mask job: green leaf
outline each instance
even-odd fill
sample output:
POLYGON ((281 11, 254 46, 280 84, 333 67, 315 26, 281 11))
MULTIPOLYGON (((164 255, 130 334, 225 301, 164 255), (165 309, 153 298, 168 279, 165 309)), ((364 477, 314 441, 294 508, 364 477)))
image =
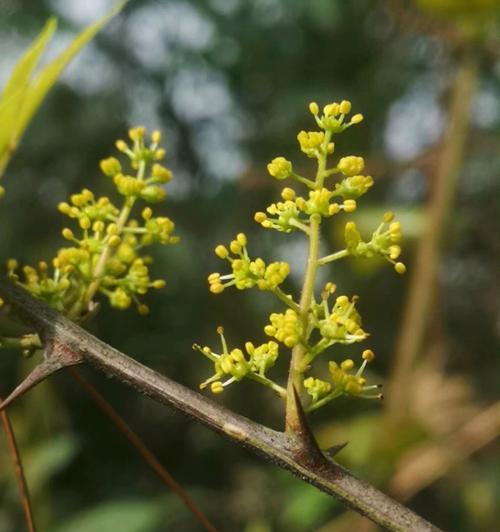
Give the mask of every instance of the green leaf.
MULTIPOLYGON (((116 530, 123 532, 150 532, 157 529, 161 521, 162 531, 168 524, 165 514, 169 506, 164 499, 160 501, 130 500, 121 500, 102 503, 88 510, 79 513, 55 528, 51 532, 94 532, 116 530)), ((174 514, 171 504, 169 515, 174 514)))
POLYGON ((28 85, 30 77, 34 69, 37 65, 41 56, 47 44, 52 37, 57 27, 57 20, 52 17, 47 22, 45 26, 33 43, 26 51, 16 65, 6 85, 2 94, 2 103, 7 102, 18 93, 23 91, 28 85))
POLYGON ((47 44, 50 40, 57 26, 57 20, 51 17, 42 31, 18 62, 8 81, 0 99, 0 159, 4 152, 9 150, 9 142, 15 129, 20 110, 27 90, 29 86, 31 75, 39 60, 47 44))
POLYGON ((46 440, 32 448, 25 450, 23 454, 24 464, 31 491, 34 493, 44 488, 52 477, 67 466, 70 461, 74 458, 78 450, 78 443, 74 437, 64 434, 46 440))
POLYGON ((295 530, 314 530, 326 517, 332 508, 332 498, 306 484, 295 484, 287 487, 287 495, 282 516, 283 528, 290 531, 295 530))
POLYGON ((0 178, 3 173, 25 130, 50 89, 56 82, 65 68, 73 58, 123 7, 128 0, 122 0, 104 17, 79 33, 71 43, 68 48, 33 76, 33 72, 47 44, 50 40, 56 28, 56 19, 50 19, 43 30, 18 63, 7 84, 0 100, 0 178))
POLYGON ((28 89, 16 131, 17 138, 20 138, 25 129, 47 93, 57 80, 65 68, 71 60, 80 50, 84 46, 122 9, 127 0, 118 3, 111 11, 111 12, 97 22, 83 30, 71 43, 67 49, 39 72, 28 89))

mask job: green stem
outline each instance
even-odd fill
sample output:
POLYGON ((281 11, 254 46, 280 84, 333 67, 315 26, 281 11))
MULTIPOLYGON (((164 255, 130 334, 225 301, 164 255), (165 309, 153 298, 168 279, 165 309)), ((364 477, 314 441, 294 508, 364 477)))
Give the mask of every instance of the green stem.
POLYGON ((334 168, 329 170, 328 170, 324 172, 325 177, 330 177, 332 175, 341 173, 341 172, 338 168, 334 168))
POLYGON ((278 287, 276 287, 272 292, 287 306, 291 308, 293 310, 299 314, 301 310, 299 305, 290 297, 278 287))
POLYGON ((38 348, 42 346, 39 336, 36 334, 29 334, 29 335, 18 337, 0 337, 0 349, 20 349, 22 350, 35 347, 38 348))
POLYGON ((308 235, 309 235, 310 231, 310 227, 305 224, 293 218, 291 218, 289 222, 289 224, 301 230, 308 235))
POLYGON ((346 249, 339 251, 324 257, 318 260, 318 265, 321 266, 333 261, 346 257, 349 255, 349 251, 346 249))
POLYGON ((343 392, 339 391, 333 391, 328 395, 324 397, 320 400, 316 402, 311 404, 307 407, 305 409, 306 412, 310 412, 322 407, 323 406, 334 399, 341 396, 343 392))
MULTIPOLYGON (((308 330, 309 313, 312 301, 318 265, 321 217, 317 215, 311 215, 309 229, 309 250, 306 270, 303 283, 300 304, 300 316, 304 331, 308 330)), ((303 388, 302 383, 303 379, 302 362, 307 350, 303 344, 297 344, 292 351, 287 388, 286 416, 285 421, 286 430, 293 433, 300 430, 300 420, 294 397, 294 387, 300 398, 303 388)), ((322 188, 324 182, 327 159, 327 147, 331 138, 331 132, 326 130, 320 157, 318 159, 318 165, 314 187, 317 191, 322 188)))
POLYGON ((249 373, 246 377, 266 386, 276 392, 281 398, 286 399, 287 395, 287 390, 266 377, 256 373, 249 373))
POLYGON ((315 358, 334 343, 333 341, 322 338, 313 348, 307 349, 307 351, 303 357, 302 362, 299 369, 303 374, 307 370, 310 365, 315 359, 315 358))
POLYGON ((291 173, 291 177, 311 189, 315 189, 315 184, 314 182, 295 173, 291 173))

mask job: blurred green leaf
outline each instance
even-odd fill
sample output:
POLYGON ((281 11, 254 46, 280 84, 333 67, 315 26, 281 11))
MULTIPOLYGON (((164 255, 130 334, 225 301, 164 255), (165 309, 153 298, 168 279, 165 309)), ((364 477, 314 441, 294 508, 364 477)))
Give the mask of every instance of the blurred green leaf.
POLYGON ((57 20, 51 17, 42 31, 18 62, 7 83, 0 100, 0 123, 2 126, 0 130, 0 160, 8 159, 14 149, 13 142, 19 116, 26 94, 30 82, 30 78, 34 69, 38 63, 42 53, 57 27, 57 20))
POLYGON ((28 86, 31 74, 37 65, 42 54, 47 44, 52 37, 57 27, 57 20, 54 18, 50 18, 41 32, 30 47, 26 51, 16 65, 8 81, 2 94, 2 111, 8 105, 14 107, 11 100, 17 97, 25 91, 28 86))
POLYGON ((55 19, 50 19, 31 47, 26 52, 16 66, 6 86, 0 102, 0 176, 2 175, 26 128, 48 92, 55 83, 71 60, 124 6, 127 0, 122 0, 104 17, 79 33, 71 43, 68 48, 42 69, 32 78, 33 72, 46 46, 50 40, 56 28, 57 24, 55 19))
POLYGON ((283 520, 286 530, 313 530, 331 510, 333 500, 325 494, 305 484, 294 484, 294 489, 289 489, 289 493, 286 503, 284 507, 283 520))
POLYGON ((46 439, 42 443, 23 452, 23 458, 26 471, 26 475, 29 480, 30 489, 34 492, 45 486, 49 479, 65 467, 76 454, 78 447, 76 439, 69 435, 61 435, 54 438, 46 439))
POLYGON ((129 500, 121 500, 104 503, 79 513, 52 530, 52 532, 107 532, 111 530, 118 530, 122 532, 150 532, 158 526, 161 519, 162 527, 165 531, 165 502, 163 498, 161 501, 129 500))
POLYGON ((431 15, 448 18, 471 16, 477 16, 497 14, 500 7, 500 0, 416 0, 416 4, 425 12, 431 15))

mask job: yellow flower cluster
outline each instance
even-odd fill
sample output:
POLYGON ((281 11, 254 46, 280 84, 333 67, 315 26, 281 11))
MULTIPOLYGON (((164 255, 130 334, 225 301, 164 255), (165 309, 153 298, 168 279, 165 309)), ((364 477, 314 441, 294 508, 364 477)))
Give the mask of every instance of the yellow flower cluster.
MULTIPOLYGON (((277 180, 290 179, 306 187, 307 193, 302 195, 289 186, 282 188, 281 199, 255 214, 254 219, 263 227, 285 233, 301 231, 309 238, 309 253, 300 301, 282 291, 280 286, 289 273, 289 264, 281 262, 268 265, 260 258, 253 260, 248 257, 246 236, 240 233, 229 245, 229 249, 222 245, 216 247, 215 252, 220 258, 228 260, 232 271, 228 274, 213 273, 208 278, 211 292, 219 294, 228 286, 244 289, 256 286, 274 293, 285 307, 284 312, 272 312, 263 332, 292 350, 290 374, 295 387, 305 389, 311 398, 308 409, 314 410, 336 397, 346 394, 372 398, 381 397, 370 392, 378 386, 367 386, 362 374, 368 362, 373 359, 373 353, 368 350, 363 352, 363 363, 354 374, 354 362, 349 359, 340 363, 330 362, 330 382, 307 375, 317 357, 335 344, 352 344, 366 339, 368 335, 363 329, 360 315, 356 308, 358 297, 337 296, 333 302, 329 300, 336 288, 333 283, 327 283, 318 302, 315 297, 314 288, 318 268, 331 262, 348 256, 368 258, 380 255, 394 264, 397 272, 404 273, 405 265, 396 261, 400 254, 401 229, 391 213, 386 214, 382 223, 375 231, 370 242, 363 242, 354 222, 348 221, 345 225, 346 248, 324 257, 319 256, 320 223, 334 215, 354 212, 358 206, 357 201, 374 185, 373 177, 364 174, 365 162, 362 157, 351 155, 338 158, 335 164, 328 163, 336 148, 333 137, 363 120, 362 114, 354 114, 348 119, 352 106, 348 100, 326 104, 321 111, 317 103, 313 102, 308 106, 320 131, 300 131, 297 136, 300 149, 308 158, 316 159, 317 169, 315 178, 311 179, 298 174, 292 162, 282 156, 275 157, 267 166, 269 174, 277 180)), ((201 386, 212 383, 212 391, 218 393, 230 382, 249 376, 248 361, 239 349, 216 356, 206 347, 201 351, 215 362, 216 373, 201 386), (223 383, 219 380, 226 374, 230 379, 223 383)), ((269 380, 261 383, 282 394, 278 385, 269 380)), ((256 357, 257 350, 252 348, 246 351, 256 357)))
POLYGON ((386 212, 381 223, 373 233, 370 242, 364 242, 357 228, 355 222, 348 222, 345 227, 345 236, 346 248, 349 254, 356 257, 365 258, 372 258, 376 256, 381 256, 393 264, 396 272, 402 275, 406 270, 406 266, 401 262, 396 262, 401 253, 401 248, 399 244, 402 238, 401 227, 400 222, 393 221, 395 215, 391 212, 386 212))
POLYGON ((337 167, 344 176, 351 177, 360 174, 364 168, 364 160, 362 157, 352 156, 348 156, 340 159, 337 165, 337 167))
POLYGON ((227 259, 231 265, 232 273, 223 275, 216 273, 209 275, 208 279, 211 292, 216 294, 220 293, 228 286, 234 286, 241 290, 251 288, 255 286, 262 290, 268 290, 273 291, 284 282, 290 271, 288 263, 284 262, 274 262, 267 265, 260 257, 253 261, 249 258, 246 246, 247 244, 247 238, 243 233, 239 233, 229 246, 229 251, 224 245, 219 245, 215 248, 215 252, 218 257, 223 259, 227 259))
MULTIPOLYGON (((223 327, 219 327, 217 330, 221 340, 222 350, 221 354, 213 351, 207 346, 203 347, 195 344, 193 348, 198 350, 212 362, 214 366, 214 374, 200 385, 200 389, 204 389, 210 384, 211 391, 214 393, 222 393, 225 387, 246 377, 255 380, 271 387, 275 386, 265 375, 266 371, 274 365, 278 355, 278 344, 272 341, 268 342, 256 347, 250 342, 245 343, 246 356, 242 349, 236 348, 229 350, 224 335, 223 327), (222 380, 227 377, 223 383, 222 380)), ((275 391, 282 395, 286 393, 284 389, 276 386, 275 391)))
POLYGON ((292 348, 298 344, 299 344, 303 335, 303 325, 297 313, 292 309, 288 309, 283 313, 272 313, 269 318, 271 323, 264 328, 264 331, 267 335, 275 338, 287 347, 292 348))
POLYGON ((375 356, 372 350, 365 350, 362 354, 362 363, 355 373, 351 372, 356 369, 353 359, 345 359, 339 364, 333 361, 329 361, 329 370, 331 382, 324 381, 316 378, 310 377, 304 381, 304 386, 312 399, 311 403, 308 408, 309 411, 314 410, 320 407, 334 399, 343 395, 350 395, 367 399, 383 399, 383 395, 377 391, 382 387, 378 384, 374 385, 367 385, 363 373, 368 363, 374 360, 375 356))
MULTIPOLYGON (((324 148, 323 145, 325 136, 324 132, 312 132, 300 131, 297 136, 298 141, 301 149, 308 157, 313 158, 317 157, 321 152, 324 148)), ((334 149, 334 143, 329 143, 327 147, 327 153, 333 153, 334 149)))
POLYGON ((345 200, 355 200, 368 191, 368 189, 372 187, 374 182, 372 176, 354 175, 355 176, 348 177, 335 185, 333 196, 341 196, 345 200))
MULTIPOLYGON (((64 297, 70 285, 70 281, 67 275, 62 275, 58 278, 51 277, 48 273, 49 267, 45 261, 40 261, 36 268, 29 266, 24 266, 22 270, 24 277, 24 287, 37 298, 45 300, 49 305, 59 311, 64 310, 64 297)), ((17 274, 18 262, 14 259, 7 260, 7 272, 9 277, 18 281, 19 278, 17 274)))
POLYGON ((137 297, 146 294, 149 288, 162 288, 166 283, 162 280, 151 281, 149 273, 150 257, 141 255, 140 249, 153 243, 170 244, 178 242, 178 237, 173 235, 174 224, 168 217, 154 217, 151 207, 143 208, 141 221, 131 218, 132 210, 137 200, 152 203, 163 200, 166 194, 164 186, 172 177, 172 173, 158 162, 165 157, 165 150, 159 146, 162 137, 158 131, 153 132, 148 143, 145 127, 136 127, 129 131, 130 144, 122 140, 116 142, 118 149, 126 155, 134 175, 125 174, 121 163, 116 157, 108 157, 100 162, 100 168, 104 175, 111 178, 118 193, 124 197, 121 209, 107 197, 96 198, 92 191, 84 189, 79 193, 71 195, 69 201, 60 203, 59 211, 78 223, 79 237, 69 226, 63 229, 62 236, 74 244, 70 247, 61 248, 52 262, 52 272, 46 262, 41 262, 37 269, 27 266, 22 269, 23 276, 22 282, 16 272, 17 264, 11 260, 8 265, 9 274, 33 294, 73 319, 81 319, 89 310, 94 297, 98 291, 107 297, 111 305, 119 309, 127 309, 134 301, 140 313, 144 314, 148 312, 147 306, 141 303, 137 297))
POLYGON ((353 125, 360 123, 364 118, 362 114, 354 114, 349 122, 344 121, 346 117, 351 111, 352 106, 350 101, 344 100, 339 103, 335 102, 325 105, 323 109, 323 114, 319 116, 319 105, 315 102, 311 102, 309 105, 310 112, 314 115, 316 122, 320 128, 333 134, 337 134, 342 132, 353 125))
POLYGON ((355 211, 357 205, 355 200, 351 198, 347 198, 341 204, 331 201, 334 196, 339 195, 336 191, 331 191, 324 187, 318 190, 309 190, 308 199, 297 195, 293 189, 287 187, 282 190, 281 196, 286 201, 274 203, 267 207, 266 212, 257 212, 254 217, 255 221, 260 224, 265 228, 269 228, 288 233, 299 229, 307 234, 309 230, 309 216, 316 214, 326 218, 334 215, 342 211, 349 213, 355 211))
POLYGON ((281 180, 288 178, 292 175, 293 170, 291 162, 287 160, 283 157, 279 157, 272 160, 267 166, 269 174, 276 179, 281 180))
POLYGON ((328 382, 322 380, 318 378, 310 377, 303 380, 304 387, 309 395, 312 397, 312 404, 317 403, 321 399, 328 395, 332 389, 332 385, 328 382))
POLYGON ((318 321, 318 326, 320 333, 323 338, 328 340, 328 344, 335 342, 346 344, 362 341, 367 338, 367 334, 361 327, 361 316, 354 307, 358 299, 355 295, 350 301, 347 296, 343 295, 336 298, 335 303, 330 313, 326 299, 323 304, 324 314, 324 318, 318 321))

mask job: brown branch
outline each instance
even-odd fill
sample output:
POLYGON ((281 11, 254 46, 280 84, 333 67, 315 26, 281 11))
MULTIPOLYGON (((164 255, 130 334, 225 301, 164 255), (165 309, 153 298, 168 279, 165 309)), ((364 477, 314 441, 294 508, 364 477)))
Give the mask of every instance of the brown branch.
POLYGON ((9 417, 6 411, 2 410, 0 413, 1 422, 5 433, 8 446, 11 454, 12 462, 14 465, 15 474, 17 482, 28 531, 31 532, 36 532, 28 487, 25 476, 22 462, 15 436, 9 417))
POLYGON ((443 476, 453 467, 496 439, 500 434, 500 401, 498 401, 476 415, 468 422, 439 442, 427 443, 409 451, 401 460, 388 488, 390 492, 400 500, 406 501, 413 497, 419 492, 443 476))
POLYGON ((474 53, 467 51, 459 64, 453 86, 449 112, 449 126, 444 139, 442 153, 436 169, 434 188, 426 213, 426 226, 420 242, 415 260, 393 362, 388 396, 387 411, 390 419, 398 419, 404 416, 407 405, 407 381, 419 352, 431 315, 435 281, 440 259, 442 243, 454 198, 457 178, 464 156, 472 100, 474 95, 478 77, 478 60, 474 53))
POLYGON ((127 439, 143 459, 156 473, 162 480, 179 498, 188 509, 205 529, 211 532, 217 532, 217 530, 189 496, 183 488, 172 476, 160 462, 154 454, 141 439, 126 423, 118 413, 111 405, 97 390, 93 385, 80 375, 76 369, 68 368, 69 372, 82 389, 86 392, 101 410, 113 423, 117 428, 127 439))
POLYGON ((289 471, 323 491, 341 500, 345 505, 366 516, 378 524, 390 530, 419 532, 440 530, 399 503, 384 494, 368 483, 357 478, 338 464, 326 458, 318 449, 307 430, 300 431, 301 437, 272 430, 229 410, 224 407, 141 364, 101 341, 32 297, 24 290, 3 279, 0 283, 0 295, 23 320, 35 328, 45 343, 58 346, 58 353, 67 352, 72 360, 79 357, 100 370, 108 376, 116 378, 155 400, 177 410, 232 440, 262 456, 269 461, 289 471))

